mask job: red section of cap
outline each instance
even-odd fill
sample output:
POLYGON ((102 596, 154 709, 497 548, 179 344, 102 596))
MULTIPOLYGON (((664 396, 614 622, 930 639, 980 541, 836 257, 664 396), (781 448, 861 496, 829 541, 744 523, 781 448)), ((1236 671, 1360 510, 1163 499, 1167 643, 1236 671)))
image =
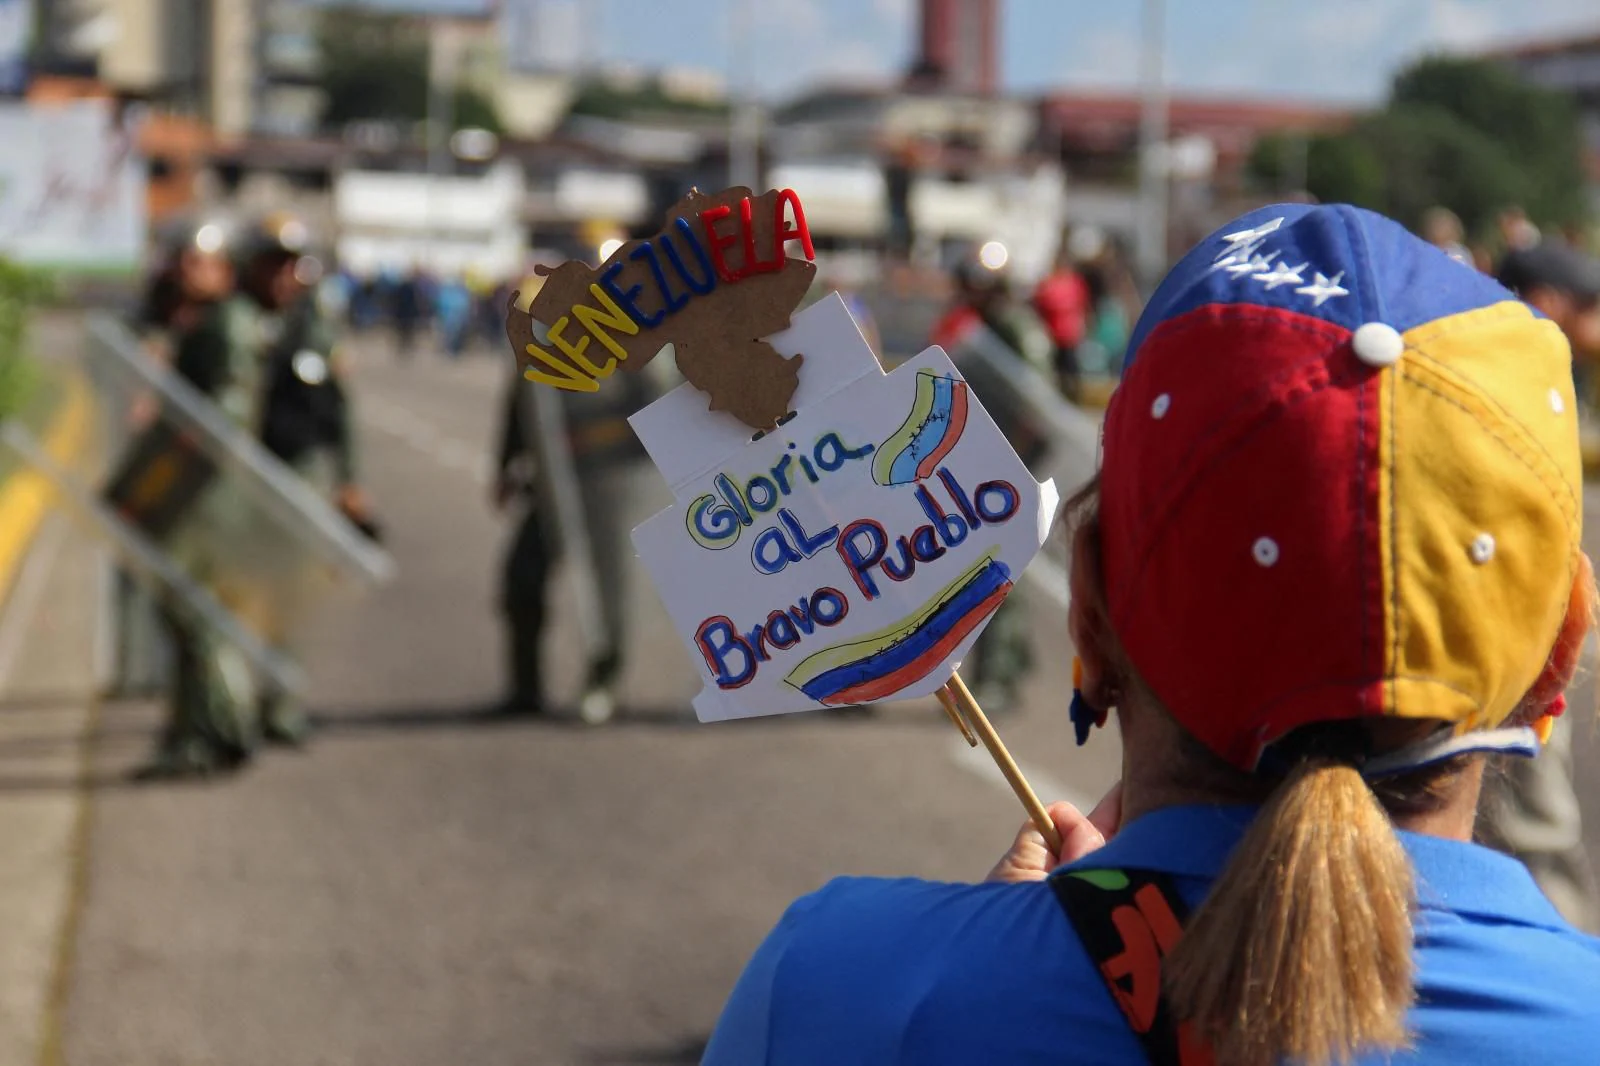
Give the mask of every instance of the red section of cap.
POLYGON ((1383 613, 1378 520, 1378 371, 1354 358, 1347 329, 1284 310, 1234 304, 1206 306, 1163 324, 1149 335, 1107 411, 1101 486, 1103 554, 1113 625, 1136 670, 1179 721, 1214 752, 1240 767, 1253 767, 1263 745, 1308 722, 1379 713, 1382 709, 1383 613))

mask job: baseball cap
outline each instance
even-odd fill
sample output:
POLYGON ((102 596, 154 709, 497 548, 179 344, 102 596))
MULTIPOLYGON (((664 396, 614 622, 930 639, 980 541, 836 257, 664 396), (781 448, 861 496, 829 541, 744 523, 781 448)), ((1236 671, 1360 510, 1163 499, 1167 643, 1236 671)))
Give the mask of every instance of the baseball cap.
POLYGON ((1533 289, 1543 287, 1556 289, 1571 294, 1586 303, 1600 299, 1600 263, 1571 247, 1549 241, 1543 241, 1529 248, 1512 250, 1506 254, 1498 273, 1499 282, 1515 292, 1524 294, 1533 289))
POLYGON ((1174 717, 1208 748, 1239 768, 1256 768, 1271 745, 1311 723, 1383 717, 1436 720, 1441 727, 1410 760, 1389 760, 1397 771, 1471 747, 1532 752, 1532 729, 1498 730, 1545 670, 1581 572, 1581 471, 1569 348, 1558 329, 1495 282, 1375 213, 1342 205, 1282 204, 1247 214, 1209 237, 1180 261, 1154 294, 1131 339, 1125 375, 1106 412, 1100 482, 1101 548, 1111 624, 1133 666, 1174 717))

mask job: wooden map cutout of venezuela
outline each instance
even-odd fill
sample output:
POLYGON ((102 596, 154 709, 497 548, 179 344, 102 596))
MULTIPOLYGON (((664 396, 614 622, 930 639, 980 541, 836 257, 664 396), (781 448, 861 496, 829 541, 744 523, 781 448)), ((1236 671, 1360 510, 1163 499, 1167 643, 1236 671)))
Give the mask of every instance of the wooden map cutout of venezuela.
POLYGON ((789 411, 803 356, 784 357, 762 339, 789 327, 791 314, 810 287, 815 274, 814 250, 798 197, 791 190, 772 190, 756 197, 749 188, 734 187, 710 196, 693 190, 669 211, 664 229, 649 239, 626 242, 597 269, 576 261, 535 271, 546 278, 525 312, 518 307, 521 292, 513 294, 507 313, 507 332, 524 379, 569 390, 592 392, 619 367, 636 372, 669 343, 673 346, 677 367, 687 380, 710 397, 710 410, 724 410, 756 430, 772 429, 789 411), (787 244, 798 240, 807 258, 787 257, 787 244), (533 331, 535 322, 546 324, 548 344, 540 344, 533 331))

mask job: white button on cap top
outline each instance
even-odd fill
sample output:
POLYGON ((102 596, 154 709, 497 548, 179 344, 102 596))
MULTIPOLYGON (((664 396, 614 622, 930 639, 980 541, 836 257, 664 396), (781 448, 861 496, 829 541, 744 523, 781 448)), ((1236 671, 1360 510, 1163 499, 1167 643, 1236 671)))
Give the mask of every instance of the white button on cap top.
POLYGON ((1494 537, 1486 532, 1481 532, 1473 539, 1469 550, 1471 558, 1476 564, 1483 565, 1493 559, 1496 549, 1496 543, 1494 537))
POLYGON ((1167 414, 1171 404, 1171 398, 1169 394, 1163 393, 1158 396, 1154 401, 1151 408, 1151 416, 1155 419, 1160 420, 1167 414))
POLYGON ((1252 547, 1252 553, 1256 562, 1263 567, 1272 567, 1278 561, 1280 554, 1279 547, 1275 541, 1268 537, 1261 537, 1255 541, 1252 547))
POLYGON ((1357 328, 1352 337, 1352 345, 1355 355, 1361 362, 1374 367, 1390 366, 1396 363, 1404 351, 1405 343, 1399 332, 1389 325, 1379 322, 1369 322, 1357 328))

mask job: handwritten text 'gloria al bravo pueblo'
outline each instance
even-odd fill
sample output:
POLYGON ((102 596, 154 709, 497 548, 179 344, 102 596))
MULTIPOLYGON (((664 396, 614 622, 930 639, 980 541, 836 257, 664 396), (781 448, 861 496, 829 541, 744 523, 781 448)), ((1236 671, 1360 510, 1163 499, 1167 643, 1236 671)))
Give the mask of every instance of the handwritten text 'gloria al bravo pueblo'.
MULTIPOLYGON (((698 627, 694 640, 719 688, 730 691, 748 684, 773 654, 795 648, 818 629, 835 627, 848 615, 853 594, 870 603, 882 594, 879 576, 898 583, 911 579, 920 565, 935 564, 984 525, 1005 525, 1019 512, 1020 495, 1014 485, 1001 479, 981 482, 970 493, 946 467, 937 470, 938 495, 929 483, 918 483, 912 493, 928 522, 895 537, 877 519, 865 518, 808 533, 789 509, 780 511, 778 524, 761 533, 753 549, 753 564, 760 573, 773 574, 833 546, 855 591, 848 595, 835 586, 823 586, 792 605, 776 608, 747 630, 723 614, 707 618, 698 627)), ((971 576, 954 588, 956 592, 982 588, 982 581, 1009 579, 1004 567, 975 567, 971 576)), ((718 503, 732 514, 723 518, 741 529, 740 519, 731 503, 718 503)), ((724 490, 739 495, 731 480, 724 490)))

